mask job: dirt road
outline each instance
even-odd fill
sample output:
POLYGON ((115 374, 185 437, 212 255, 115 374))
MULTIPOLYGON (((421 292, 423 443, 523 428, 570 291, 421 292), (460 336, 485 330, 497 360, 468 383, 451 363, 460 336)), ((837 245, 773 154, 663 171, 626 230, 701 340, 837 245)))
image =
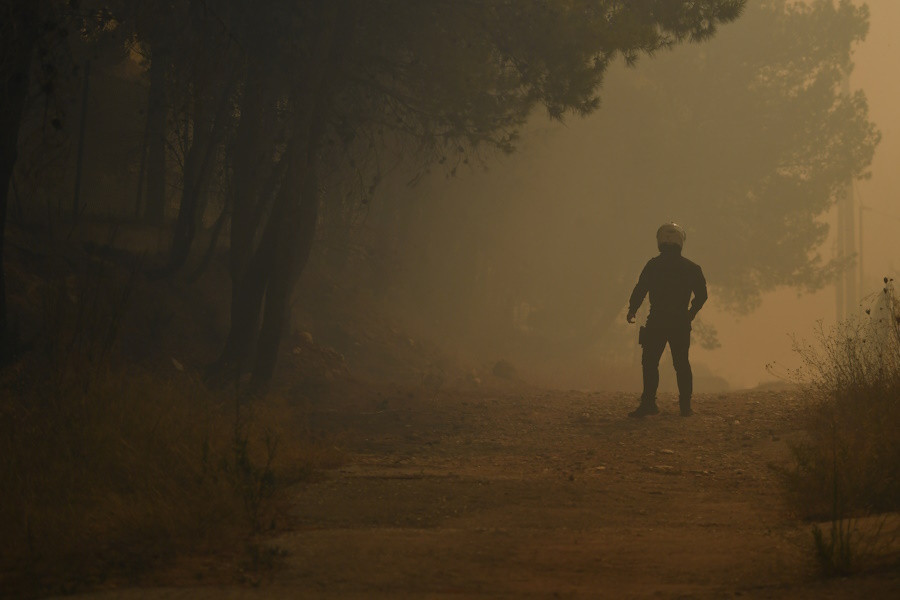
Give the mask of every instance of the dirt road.
POLYGON ((436 597, 791 598, 899 597, 900 578, 890 573, 821 582, 812 563, 810 527, 791 517, 774 466, 786 464, 799 404, 789 392, 750 392, 696 397, 694 418, 679 418, 674 397, 661 398, 661 415, 635 421, 624 416, 635 404, 634 395, 510 390, 490 393, 479 391, 428 394, 386 393, 365 409, 330 407, 313 412, 313 426, 321 430, 347 430, 347 463, 321 481, 300 486, 292 503, 293 529, 272 542, 285 551, 284 564, 261 586, 187 587, 107 591, 94 598, 432 598, 436 597))

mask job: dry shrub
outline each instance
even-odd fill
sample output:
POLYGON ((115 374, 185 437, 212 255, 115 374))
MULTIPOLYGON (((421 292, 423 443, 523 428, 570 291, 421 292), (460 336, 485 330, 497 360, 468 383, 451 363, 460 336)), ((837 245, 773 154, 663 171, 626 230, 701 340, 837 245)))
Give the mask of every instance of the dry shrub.
POLYGON ((872 301, 865 315, 841 323, 831 332, 820 331, 817 345, 808 344, 796 347, 806 365, 800 371, 808 406, 804 440, 793 446, 794 466, 788 475, 789 488, 797 510, 803 517, 831 520, 830 533, 814 526, 815 556, 826 575, 845 574, 857 569, 861 547, 872 544, 875 540, 864 540, 854 526, 855 517, 900 510, 900 446, 897 442, 897 433, 900 429, 900 303, 893 293, 893 281, 886 278, 884 290, 872 301))
POLYGON ((211 456, 221 451, 229 432, 216 405, 200 386, 187 379, 162 381, 145 373, 126 370, 95 370, 87 387, 82 377, 32 382, 4 403, 0 444, 2 478, 5 484, 0 521, 4 542, 1 556, 11 583, 19 586, 40 585, 44 581, 77 586, 94 583, 112 574, 132 574, 186 550, 196 551, 244 533, 246 526, 234 524, 242 509, 211 456))
POLYGON ((108 579, 133 579, 182 555, 244 551, 255 533, 274 525, 278 496, 287 484, 339 459, 329 445, 303 438, 303 427, 290 428, 303 420, 285 404, 276 402, 264 410, 251 410, 248 404, 238 402, 236 392, 211 392, 195 377, 172 366, 163 374, 124 364, 117 359, 116 332, 127 303, 131 282, 88 273, 84 278, 62 281, 45 292, 45 332, 22 361, 0 372, 0 540, 0 590, 18 596, 84 589, 108 579))
POLYGON ((900 305, 894 296, 891 280, 886 280, 884 290, 864 317, 842 323, 833 332, 820 334, 818 346, 807 345, 797 348, 805 362, 804 377, 809 409, 806 425, 807 439, 795 447, 796 468, 793 486, 800 510, 807 517, 831 518, 835 514, 890 511, 900 508, 900 446, 897 442, 897 433, 900 429, 900 305))

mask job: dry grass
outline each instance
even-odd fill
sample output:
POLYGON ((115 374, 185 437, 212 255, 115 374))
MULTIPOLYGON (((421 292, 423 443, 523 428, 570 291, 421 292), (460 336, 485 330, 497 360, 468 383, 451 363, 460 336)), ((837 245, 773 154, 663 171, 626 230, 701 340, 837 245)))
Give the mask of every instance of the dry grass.
POLYGON ((291 428, 297 421, 286 406, 272 406, 236 421, 234 402, 223 402, 187 376, 164 380, 144 372, 122 369, 95 373, 87 390, 76 384, 64 386, 31 382, 23 392, 20 379, 4 382, 0 439, 0 475, 5 487, 0 499, 0 587, 25 594, 90 587, 108 579, 133 579, 182 555, 242 551, 255 534, 277 526, 287 486, 339 461, 340 452, 291 428), (6 393, 19 386, 17 395, 6 393))
POLYGON ((834 331, 821 333, 817 344, 797 347, 806 365, 802 372, 809 409, 805 424, 806 438, 793 447, 795 462, 789 477, 789 488, 798 513, 807 518, 828 519, 832 521, 831 534, 815 531, 816 552, 823 570, 829 574, 842 574, 855 569, 856 554, 851 518, 900 510, 900 446, 897 442, 897 433, 900 429, 900 304, 894 296, 892 282, 885 279, 885 288, 864 317, 842 323, 834 331))
POLYGON ((281 498, 288 485, 340 460, 339 451, 309 435, 302 414, 281 399, 238 403, 236 392, 211 392, 189 371, 168 370, 165 376, 118 361, 116 336, 133 283, 91 273, 76 281, 62 281, 43 295, 45 331, 21 361, 0 372, 0 540, 0 589, 14 597, 71 591, 95 586, 107 580, 135 580, 186 555, 249 553, 252 564, 259 549, 252 541, 258 533, 277 525, 281 498))
POLYGON ((58 381, 28 382, 16 397, 5 402, 0 445, 2 477, 7 486, 2 498, 3 563, 15 587, 51 582, 75 586, 94 583, 114 573, 128 574, 168 558, 186 547, 197 548, 224 533, 221 526, 240 509, 226 487, 209 474, 202 458, 204 445, 220 437, 213 408, 198 386, 159 382, 145 374, 122 371, 96 373, 86 390, 78 379, 60 387, 58 381))

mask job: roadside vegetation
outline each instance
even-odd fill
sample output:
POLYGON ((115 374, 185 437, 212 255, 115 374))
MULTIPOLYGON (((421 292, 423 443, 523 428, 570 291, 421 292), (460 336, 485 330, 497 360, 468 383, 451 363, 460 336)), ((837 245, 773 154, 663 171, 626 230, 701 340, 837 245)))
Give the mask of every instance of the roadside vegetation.
POLYGON ((258 534, 284 526, 283 495, 288 486, 338 462, 339 452, 311 437, 302 412, 273 393, 262 406, 234 388, 213 391, 189 368, 172 358, 139 362, 123 358, 134 354, 121 330, 130 326, 146 292, 133 275, 88 257, 88 268, 35 283, 29 299, 39 306, 41 330, 29 338, 30 348, 0 373, 0 533, 0 587, 4 594, 21 597, 70 592, 125 581, 139 581, 147 573, 158 573, 186 556, 214 556, 219 567, 198 567, 191 577, 256 579, 277 558, 266 549, 258 534))
POLYGON ((814 526, 813 534, 816 557, 825 575, 845 574, 862 568, 866 551, 879 543, 878 537, 887 514, 900 509, 900 448, 896 434, 900 429, 900 305, 894 291, 892 279, 884 278, 884 288, 872 298, 863 316, 842 323, 830 332, 821 331, 817 344, 798 345, 797 350, 805 363, 799 374, 806 384, 804 388, 809 407, 804 425, 806 438, 793 445, 794 467, 789 474, 789 488, 797 513, 806 518, 831 522, 827 527, 814 526), (875 526, 858 527, 859 519, 875 516, 875 526))

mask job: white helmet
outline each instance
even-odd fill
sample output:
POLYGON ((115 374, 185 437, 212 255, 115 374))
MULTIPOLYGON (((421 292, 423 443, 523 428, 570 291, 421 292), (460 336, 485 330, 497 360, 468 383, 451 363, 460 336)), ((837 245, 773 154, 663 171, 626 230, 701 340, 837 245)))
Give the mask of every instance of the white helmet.
POLYGON ((679 225, 673 222, 672 222, 661 225, 656 234, 657 242, 658 246, 665 244, 672 244, 676 245, 680 248, 682 248, 686 239, 686 235, 683 228, 679 225))

